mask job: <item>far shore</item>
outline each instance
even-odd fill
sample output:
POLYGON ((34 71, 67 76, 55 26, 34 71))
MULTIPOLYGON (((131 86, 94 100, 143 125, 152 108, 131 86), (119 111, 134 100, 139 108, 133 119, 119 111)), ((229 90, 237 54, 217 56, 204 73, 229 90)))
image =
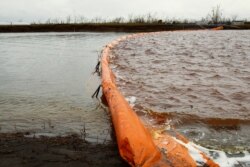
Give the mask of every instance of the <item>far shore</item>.
MULTIPOLYGON (((163 31, 186 30, 194 30, 209 29, 214 28, 221 25, 204 25, 193 24, 187 23, 188 24, 183 23, 177 24, 167 24, 159 23, 155 24, 143 23, 144 24, 136 23, 116 23, 118 24, 112 23, 85 23, 83 24, 42 24, 20 25, 0 25, 0 33, 9 33, 32 32, 144 32, 163 31)), ((224 29, 230 29, 243 30, 250 29, 250 25, 233 26, 229 25, 223 25, 224 29)))

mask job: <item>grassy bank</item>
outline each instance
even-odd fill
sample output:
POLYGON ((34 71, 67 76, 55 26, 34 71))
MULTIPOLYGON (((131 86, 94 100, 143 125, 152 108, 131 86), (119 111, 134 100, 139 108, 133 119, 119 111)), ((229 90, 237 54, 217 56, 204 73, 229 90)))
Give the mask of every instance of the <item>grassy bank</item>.
MULTIPOLYGON (((82 32, 86 31, 91 32, 143 32, 162 31, 183 30, 194 30, 210 28, 216 27, 216 25, 210 25, 202 26, 195 24, 153 24, 121 23, 116 23, 118 24, 112 23, 88 23, 84 24, 45 24, 23 25, 0 25, 0 33, 15 32, 82 32)), ((235 27, 229 26, 225 26, 226 29, 250 29, 250 26, 239 26, 235 27)))

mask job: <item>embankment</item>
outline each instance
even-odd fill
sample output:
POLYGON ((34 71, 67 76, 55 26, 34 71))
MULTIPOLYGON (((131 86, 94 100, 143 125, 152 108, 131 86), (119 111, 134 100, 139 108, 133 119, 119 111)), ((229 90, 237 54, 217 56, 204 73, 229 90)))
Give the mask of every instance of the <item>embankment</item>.
MULTIPOLYGON (((196 24, 148 24, 126 23, 119 24, 111 23, 89 23, 87 24, 42 24, 20 25, 0 25, 0 33, 23 32, 87 32, 140 32, 148 32, 163 31, 184 30, 191 30, 208 29, 216 27, 215 25, 200 26, 196 24)), ((224 26, 225 29, 250 29, 250 26, 243 26, 239 27, 239 26, 235 27, 229 26, 224 26)))

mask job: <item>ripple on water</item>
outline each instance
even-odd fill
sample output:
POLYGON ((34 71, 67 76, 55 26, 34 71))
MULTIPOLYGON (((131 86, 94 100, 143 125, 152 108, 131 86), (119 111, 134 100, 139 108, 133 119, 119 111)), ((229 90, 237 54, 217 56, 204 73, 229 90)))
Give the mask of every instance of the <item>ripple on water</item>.
POLYGON ((93 100, 91 96, 100 83, 99 77, 91 75, 97 62, 98 52, 109 42, 124 34, 122 33, 98 33, 78 32, 76 33, 8 33, 0 34, 0 133, 5 132, 28 131, 36 133, 62 135, 66 135, 70 133, 76 133, 80 134, 84 125, 86 128, 86 132, 96 140, 96 136, 104 138, 111 139, 111 129, 109 117, 105 111, 100 107, 99 102, 93 100))
POLYGON ((114 58, 112 63, 118 67, 113 70, 123 79, 117 79, 117 84, 125 96, 136 96, 136 100, 134 108, 144 121, 148 122, 156 126, 164 126, 164 123, 171 119, 174 126, 192 139, 206 146, 212 145, 216 148, 220 149, 222 145, 226 149, 232 148, 243 147, 249 150, 250 128, 250 66, 250 31, 222 31, 218 32, 210 31, 192 31, 188 32, 166 32, 155 34, 149 34, 143 37, 136 38, 121 42, 113 51, 114 58), (194 127, 198 126, 203 129, 204 134, 194 127), (221 138, 228 140, 223 144, 221 138), (240 140, 235 140, 235 134, 240 140), (189 128, 194 129, 190 132, 189 128), (124 48, 132 48, 129 50, 124 48))

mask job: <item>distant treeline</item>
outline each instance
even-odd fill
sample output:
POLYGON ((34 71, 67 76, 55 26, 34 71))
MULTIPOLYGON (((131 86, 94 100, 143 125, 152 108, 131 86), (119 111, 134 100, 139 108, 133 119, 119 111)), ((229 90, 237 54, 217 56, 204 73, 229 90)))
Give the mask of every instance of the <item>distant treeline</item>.
POLYGON ((247 23, 245 19, 237 22, 237 15, 232 16, 231 18, 227 18, 223 16, 221 10, 220 6, 215 6, 211 11, 206 17, 198 21, 191 20, 185 19, 170 19, 166 18, 164 19, 157 16, 157 14, 153 14, 149 13, 144 15, 130 15, 126 18, 122 17, 119 17, 111 19, 105 19, 98 17, 92 19, 88 19, 82 16, 76 17, 69 16, 64 19, 49 19, 44 22, 33 22, 29 25, 15 25, 11 23, 8 25, 0 25, 0 32, 68 32, 91 31, 95 31, 106 32, 110 31, 135 32, 163 31, 173 30, 194 29, 200 29, 213 28, 217 26, 224 26, 225 29, 250 29, 250 24, 243 24, 247 23), (233 24, 235 22, 238 24, 233 24))
MULTIPOLYGON (((70 16, 70 15, 63 19, 61 18, 49 18, 45 21, 35 21, 31 22, 31 25, 56 24, 125 24, 123 23, 130 24, 186 24, 190 23, 209 24, 225 24, 229 25, 233 22, 238 20, 238 15, 232 15, 231 17, 227 17, 223 15, 221 7, 218 5, 214 7, 213 7, 206 17, 201 18, 200 20, 180 19, 175 18, 169 19, 168 17, 160 16, 159 17, 157 13, 149 13, 141 15, 135 15, 131 14, 126 17, 118 17, 109 19, 100 17, 97 17, 90 19, 84 16, 70 16)), ((240 20, 243 21, 247 21, 246 19, 240 20)), ((11 21, 9 25, 12 25, 11 21)))
POLYGON ((122 23, 131 24, 158 24, 162 23, 167 24, 178 23, 182 23, 184 24, 198 22, 204 24, 230 24, 238 19, 238 15, 232 15, 231 17, 227 17, 223 16, 222 10, 220 6, 218 5, 214 7, 213 7, 206 17, 201 18, 199 21, 190 20, 186 19, 175 19, 177 18, 170 19, 166 17, 160 17, 155 13, 149 13, 142 15, 133 15, 131 14, 127 16, 129 17, 118 17, 111 19, 105 19, 101 17, 96 17, 92 19, 89 19, 83 16, 68 16, 64 19, 63 20, 55 18, 53 19, 50 18, 46 21, 41 23, 39 22, 34 22, 31 24, 73 24, 71 23, 78 24, 88 23, 117 24, 124 24, 122 23))

